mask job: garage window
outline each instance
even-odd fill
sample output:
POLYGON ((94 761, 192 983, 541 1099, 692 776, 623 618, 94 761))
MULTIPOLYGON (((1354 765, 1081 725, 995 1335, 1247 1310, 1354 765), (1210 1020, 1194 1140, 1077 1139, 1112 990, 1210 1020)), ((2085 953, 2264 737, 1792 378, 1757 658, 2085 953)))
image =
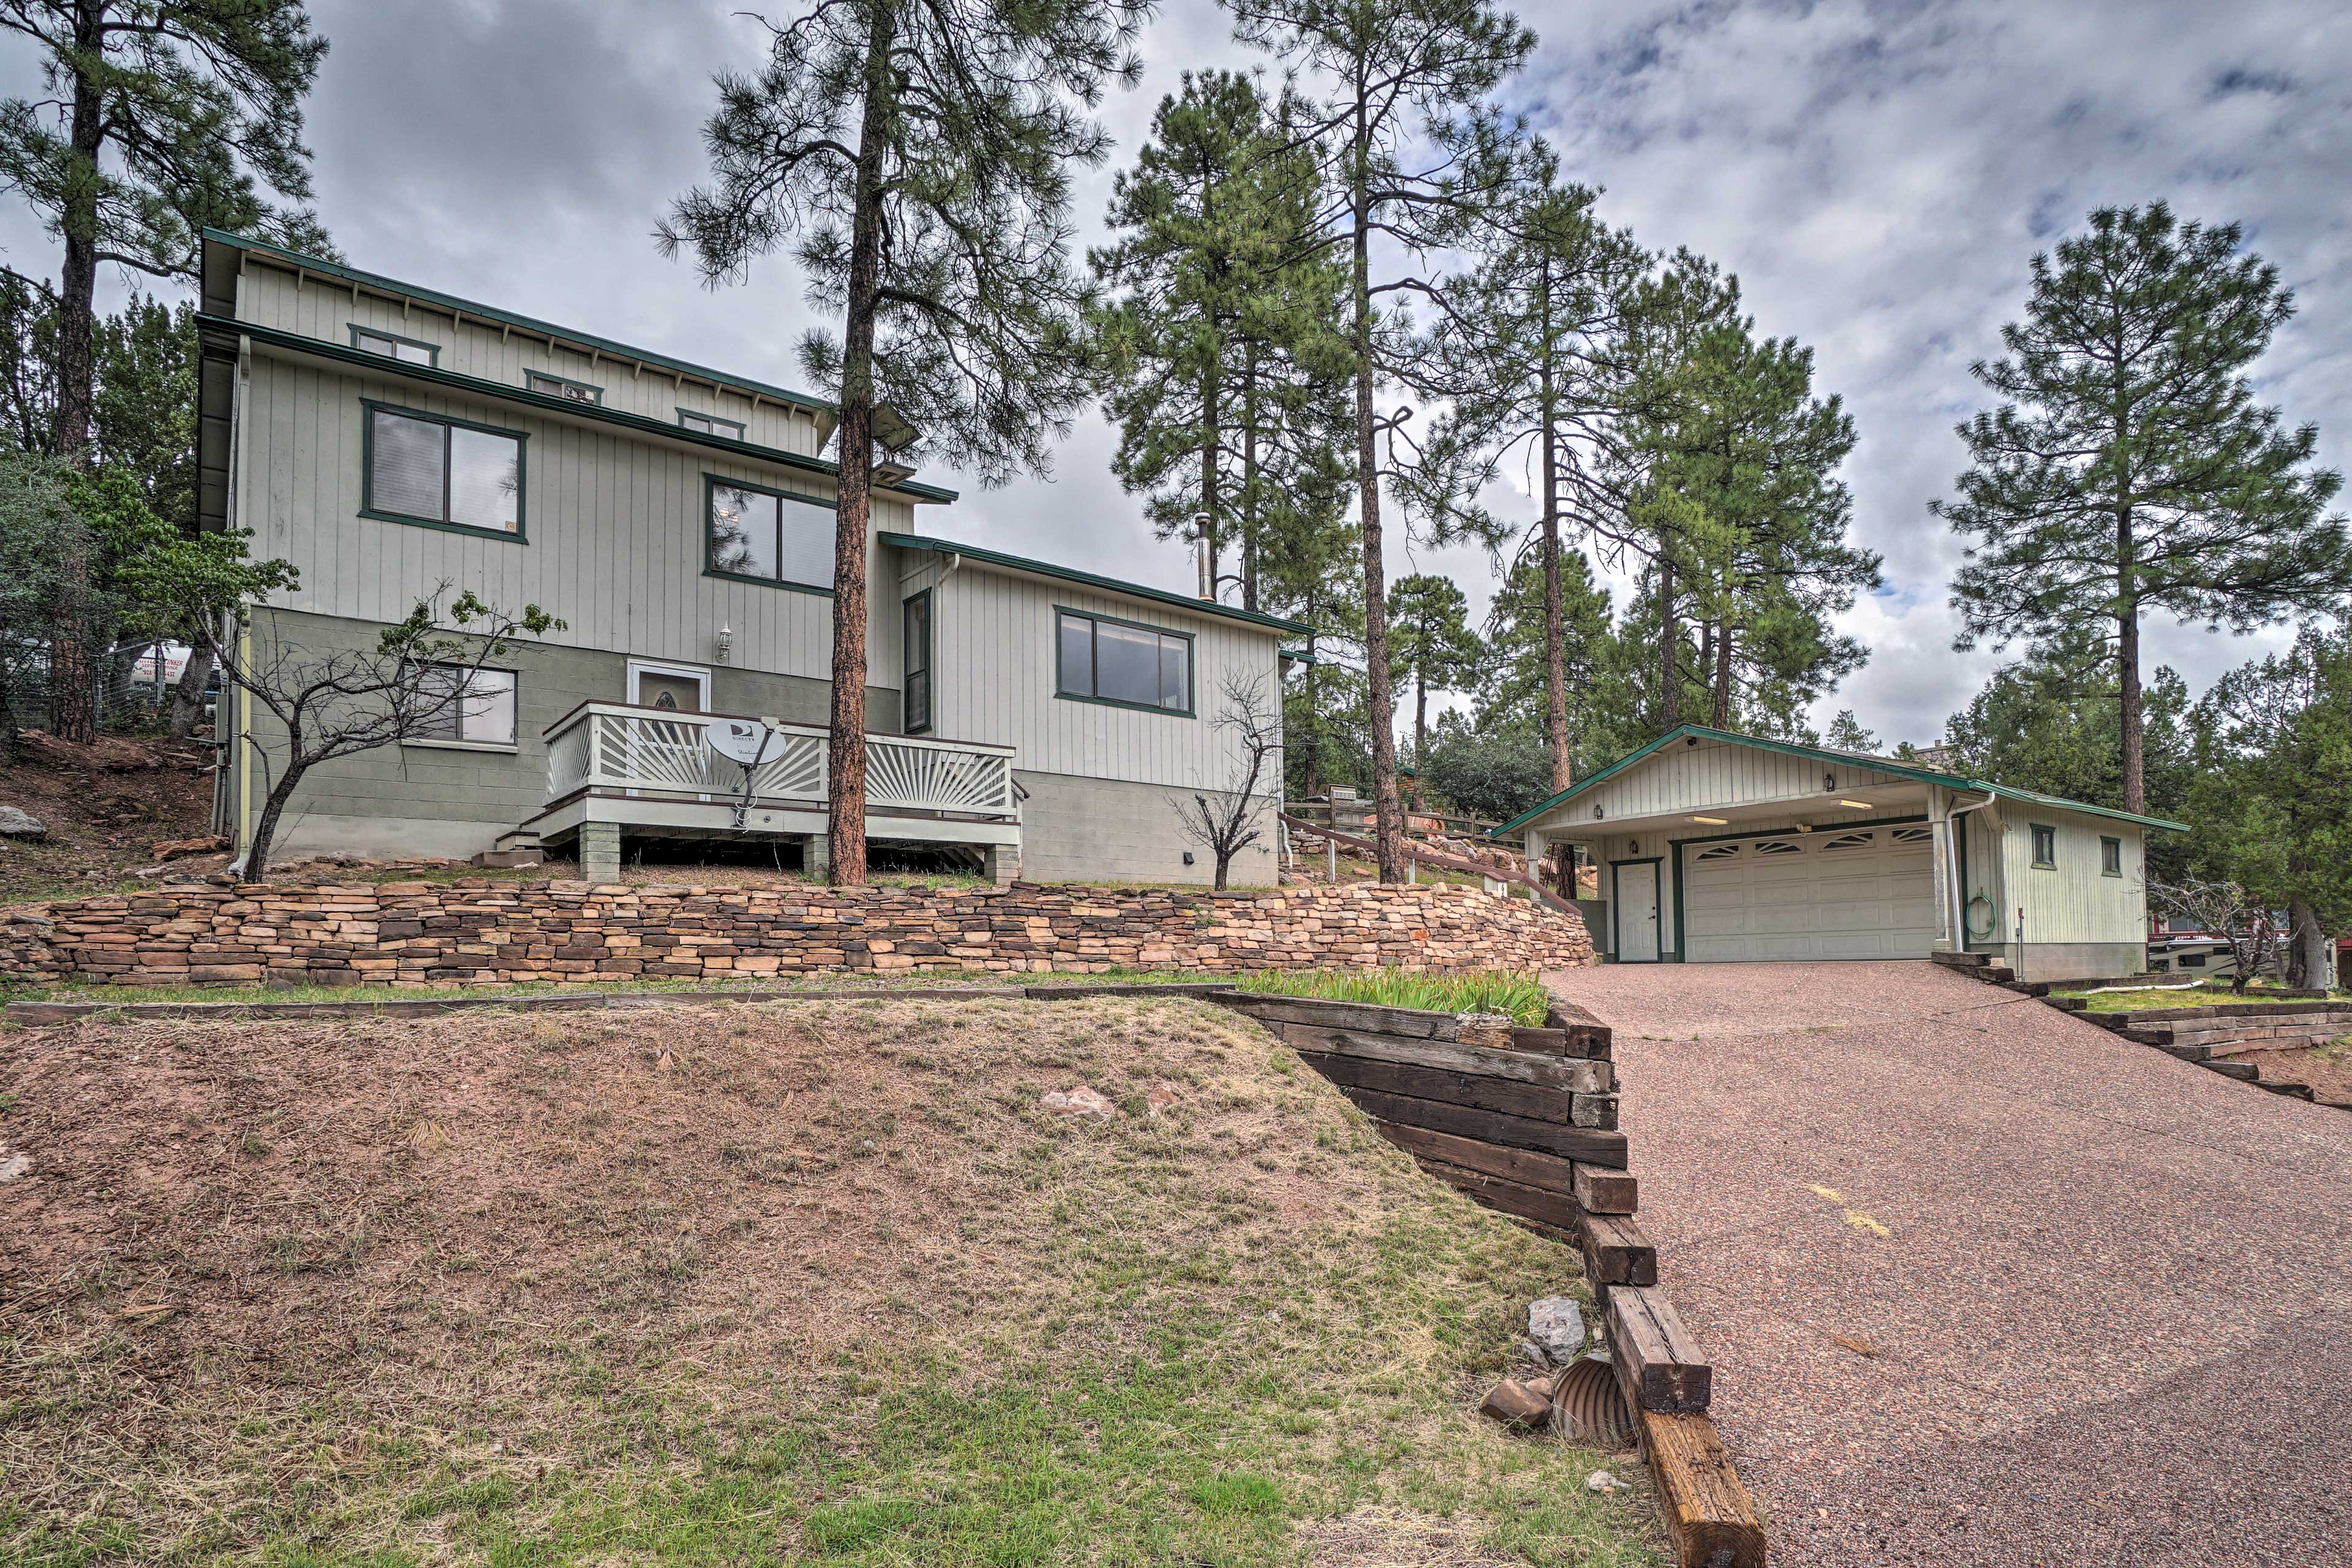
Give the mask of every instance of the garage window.
POLYGON ((2055 828, 2048 825, 2032 824, 2030 827, 2032 836, 2032 866, 2037 868, 2055 868, 2055 828))
POLYGON ((1736 858, 1739 854, 1741 847, 1736 844, 1717 845, 1702 850, 1696 858, 1696 862, 1719 861, 1736 858))
POLYGON ((2122 865, 2122 845, 2119 838, 2103 837, 2101 841, 2102 847, 2102 874, 2110 877, 2121 877, 2123 873, 2122 865))
POLYGON ((1932 841, 1932 830, 1925 826, 1908 826, 1894 829, 1892 836, 1893 841, 1897 844, 1909 845, 1927 844, 1932 841))
POLYGON ((1823 845, 1824 852, 1869 847, 1874 841, 1874 835, 1868 832, 1850 832, 1832 838, 1823 845))
POLYGON ((1760 856, 1795 855, 1802 853, 1802 846, 1792 840, 1765 840, 1757 845, 1757 853, 1760 856))

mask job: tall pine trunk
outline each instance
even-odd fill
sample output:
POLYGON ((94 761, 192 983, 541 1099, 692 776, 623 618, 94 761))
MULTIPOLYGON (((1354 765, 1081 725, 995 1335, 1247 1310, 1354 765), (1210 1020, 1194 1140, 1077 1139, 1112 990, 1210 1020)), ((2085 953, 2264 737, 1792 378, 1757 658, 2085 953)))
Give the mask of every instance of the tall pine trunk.
POLYGON ((1427 689, 1425 673, 1415 671, 1414 773, 1411 795, 1411 810, 1418 812, 1422 787, 1422 779, 1426 764, 1426 702, 1427 689))
MULTIPOLYGON (((89 444, 94 376, 94 290, 99 250, 96 184, 85 178, 67 198, 61 224, 65 252, 58 305, 58 378, 54 433, 56 452, 68 462, 86 466, 89 444)), ((88 591, 91 564, 83 546, 70 545, 58 563, 63 581, 59 609, 50 627, 50 723, 53 733, 67 741, 86 744, 96 738, 96 676, 92 646, 99 633, 89 618, 88 591)), ((101 97, 87 68, 74 69, 69 139, 77 163, 86 171, 96 171, 104 133, 101 97)), ((76 0, 75 39, 84 59, 96 62, 103 52, 102 15, 95 0, 76 0)))
POLYGON ((1714 681, 1712 725, 1715 729, 1727 731, 1731 728, 1731 711, 1733 654, 1733 630, 1727 621, 1714 629, 1714 681))
POLYGON ((1541 558, 1545 651, 1545 736, 1549 754, 1551 788, 1557 793, 1573 783, 1568 737, 1564 610, 1558 495, 1555 370, 1549 314, 1549 275, 1541 283, 1544 341, 1539 367, 1541 479, 1544 489, 1541 527, 1541 558))
POLYGON ((2119 719, 2123 800, 2123 809, 2138 815, 2146 810, 2143 712, 2133 510, 2127 500, 2117 506, 2119 719))
POLYGON ((1218 597, 1221 552, 1218 524, 1219 489, 1219 380, 1221 370, 1218 356, 1213 353, 1202 374, 1201 394, 1202 433, 1201 474, 1201 546, 1205 563, 1203 595, 1213 601, 1218 597))
POLYGON ((1389 660, 1381 507, 1373 408, 1374 370, 1369 266, 1370 134, 1363 110, 1359 108, 1350 172, 1352 206, 1352 346, 1356 360, 1356 404, 1360 503, 1361 523, 1368 700, 1379 879, 1385 884, 1402 882, 1405 877, 1402 815, 1396 770, 1393 696, 1389 660))
POLYGON ((1242 426, 1241 521, 1240 537, 1242 607, 1254 612, 1258 609, 1257 557, 1258 538, 1257 504, 1256 343, 1253 342, 1244 342, 1242 426))
POLYGON ((1678 657, 1674 563, 1662 536, 1659 561, 1658 602, 1659 618, 1660 733, 1669 732, 1681 724, 1679 661, 1678 657))
POLYGON ((866 879, 866 707, 867 602, 867 536, 871 502, 874 395, 873 352, 879 287, 881 228, 881 163, 890 114, 892 12, 877 5, 873 12, 857 163, 845 329, 834 593, 828 771, 828 882, 834 886, 863 885, 866 879))

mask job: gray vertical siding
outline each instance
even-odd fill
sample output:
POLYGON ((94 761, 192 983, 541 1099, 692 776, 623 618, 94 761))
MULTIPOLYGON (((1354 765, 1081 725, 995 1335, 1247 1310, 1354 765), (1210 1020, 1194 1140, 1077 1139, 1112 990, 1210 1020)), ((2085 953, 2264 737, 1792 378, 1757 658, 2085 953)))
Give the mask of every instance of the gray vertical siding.
POLYGON ((467 321, 417 305, 404 311, 398 304, 369 295, 355 296, 351 287, 325 278, 299 279, 294 273, 247 256, 239 279, 240 319, 348 346, 352 323, 438 345, 440 369, 521 387, 528 371, 540 371, 602 388, 604 405, 670 422, 680 406, 745 424, 748 441, 813 457, 820 446, 815 416, 736 391, 721 390, 649 365, 643 368, 557 347, 519 330, 467 321))

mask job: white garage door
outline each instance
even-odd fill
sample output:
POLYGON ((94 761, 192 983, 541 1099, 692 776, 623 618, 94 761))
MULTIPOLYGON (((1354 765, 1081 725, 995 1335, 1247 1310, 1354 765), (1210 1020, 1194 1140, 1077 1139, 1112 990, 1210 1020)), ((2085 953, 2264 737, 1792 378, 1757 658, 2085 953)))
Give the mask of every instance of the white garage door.
POLYGON ((1931 834, 1924 824, 1899 826, 1813 832, 1688 847, 1683 850, 1685 954, 1691 962, 1913 958, 1927 956, 1935 938, 1931 834))

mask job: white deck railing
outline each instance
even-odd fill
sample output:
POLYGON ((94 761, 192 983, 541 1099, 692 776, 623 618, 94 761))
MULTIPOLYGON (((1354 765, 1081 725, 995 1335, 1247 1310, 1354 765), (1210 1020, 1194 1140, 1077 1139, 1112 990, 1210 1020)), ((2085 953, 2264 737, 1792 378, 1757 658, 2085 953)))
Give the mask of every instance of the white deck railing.
MULTIPOLYGON (((575 710, 547 731, 550 801, 586 789, 654 793, 735 799, 743 792, 743 769, 708 748, 704 732, 715 720, 742 716, 674 712, 633 705, 591 702, 575 710)), ((866 796, 869 810, 959 814, 1011 819, 1017 816, 1013 773, 1013 748, 899 735, 868 734, 866 796)), ((777 725, 770 756, 753 773, 751 794, 761 801, 822 803, 827 799, 827 732, 813 726, 777 725)))

